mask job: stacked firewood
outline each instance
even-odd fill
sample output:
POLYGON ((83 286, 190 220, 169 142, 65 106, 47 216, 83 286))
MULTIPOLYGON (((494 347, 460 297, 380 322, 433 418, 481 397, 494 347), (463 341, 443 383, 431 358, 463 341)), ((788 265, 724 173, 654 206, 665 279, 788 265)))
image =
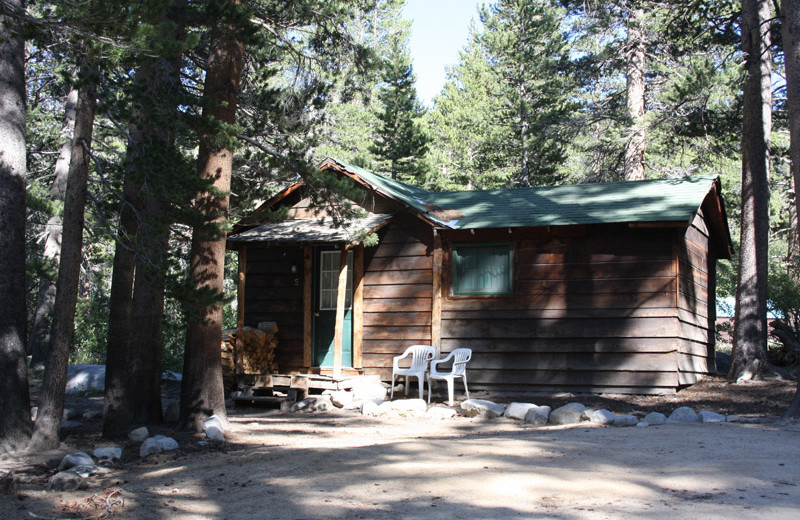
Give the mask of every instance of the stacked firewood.
POLYGON ((278 326, 273 322, 260 322, 257 328, 245 326, 239 338, 237 329, 228 329, 223 331, 223 339, 221 347, 221 356, 223 375, 226 387, 232 386, 235 373, 250 374, 268 374, 277 373, 278 369, 275 359, 275 349, 277 345, 277 338, 278 326), (237 357, 240 365, 237 371, 237 357))

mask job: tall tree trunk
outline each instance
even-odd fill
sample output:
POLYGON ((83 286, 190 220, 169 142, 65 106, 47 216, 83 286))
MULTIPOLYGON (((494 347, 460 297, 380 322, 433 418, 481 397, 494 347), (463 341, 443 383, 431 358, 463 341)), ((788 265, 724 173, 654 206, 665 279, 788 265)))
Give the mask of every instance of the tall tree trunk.
POLYGON ((96 102, 95 85, 95 71, 89 66, 88 59, 84 57, 80 77, 81 83, 76 111, 76 120, 64 209, 61 257, 59 269, 51 342, 49 348, 38 412, 30 449, 48 449, 58 447, 59 437, 64 405, 67 364, 74 331, 74 320, 79 287, 85 208, 90 157, 89 148, 91 142, 96 102))
MULTIPOLYGON (((51 323, 55 304, 56 288, 55 279, 48 273, 41 277, 38 291, 36 308, 28 348, 31 359, 30 365, 33 370, 43 369, 50 338, 51 323)), ((49 191, 49 196, 52 201, 64 201, 69 170, 78 96, 78 88, 72 88, 66 97, 64 122, 61 132, 63 142, 54 166, 54 179, 49 191)), ((46 224, 42 256, 46 263, 57 269, 60 261, 62 234, 62 221, 60 215, 51 215, 46 224)))
MULTIPOLYGON (((170 222, 164 198, 175 197, 167 178, 173 175, 163 167, 169 162, 165 158, 174 147, 177 127, 176 116, 180 91, 180 53, 175 51, 171 57, 143 57, 136 71, 137 94, 141 96, 133 105, 134 121, 129 131, 130 138, 126 161, 128 165, 124 187, 126 207, 121 216, 121 233, 127 240, 118 244, 115 260, 115 276, 112 288, 112 311, 114 330, 120 335, 109 341, 107 357, 107 378, 104 423, 104 436, 111 437, 123 435, 131 423, 149 423, 162 421, 161 387, 162 325, 164 304, 166 260, 170 222)), ((184 38, 183 10, 186 0, 174 0, 159 21, 174 27, 168 36, 170 45, 184 38)))
POLYGON ((645 82, 644 78, 645 64, 646 36, 641 26, 644 16, 644 11, 640 6, 629 10, 626 62, 626 100, 628 115, 631 121, 630 134, 626 144, 624 156, 624 177, 626 181, 635 180, 641 180, 645 178, 644 167, 645 162, 646 132, 644 125, 645 105, 645 82))
MULTIPOLYGON (((31 432, 30 405, 25 350, 27 323, 25 293, 25 243, 26 111, 25 106, 24 45, 19 26, 11 17, 0 15, 0 252, 0 352, 0 394, 3 404, 0 420, 0 451, 14 451, 20 449, 27 443, 31 432)), ((26 4, 21 0, 8 0, 5 8, 23 12, 26 4)))
POLYGON ((769 152, 771 125, 771 59, 769 30, 770 6, 768 0, 745 0, 742 5, 742 47, 748 69, 743 96, 742 173, 742 198, 738 280, 737 286, 732 361, 729 377, 736 380, 749 380, 758 376, 759 369, 767 366, 766 347, 768 331, 766 314, 768 261, 769 209, 769 152))
MULTIPOLYGON (((789 128, 790 134, 790 166, 794 187, 794 233, 789 245, 794 244, 794 253, 800 257, 800 0, 782 0, 781 4, 783 13, 782 36, 785 59, 785 66, 789 128)), ((800 418, 800 380, 794 399, 786 413, 785 418, 800 418)))
POLYGON ((789 127, 790 135, 790 149, 791 169, 794 187, 795 219, 794 242, 800 249, 800 0, 782 0, 783 21, 782 28, 782 37, 785 56, 785 65, 789 127))
MULTIPOLYGON (((233 154, 230 149, 216 145, 216 135, 201 135, 198 163, 199 177, 210 184, 210 188, 199 195, 195 202, 197 209, 205 218, 206 222, 194 227, 191 247, 190 274, 193 287, 198 291, 222 294, 223 286, 225 243, 226 236, 223 227, 227 218, 233 154)), ((220 358, 222 319, 220 304, 211 304, 198 309, 190 315, 186 341, 180 408, 181 424, 186 428, 202 431, 202 420, 216 413, 226 420, 220 358)), ((235 123, 242 63, 243 47, 238 34, 240 29, 228 21, 218 21, 213 25, 204 90, 205 105, 203 109, 203 117, 231 125, 235 123)), ((239 8, 245 5, 246 0, 228 0, 226 8, 239 8)))

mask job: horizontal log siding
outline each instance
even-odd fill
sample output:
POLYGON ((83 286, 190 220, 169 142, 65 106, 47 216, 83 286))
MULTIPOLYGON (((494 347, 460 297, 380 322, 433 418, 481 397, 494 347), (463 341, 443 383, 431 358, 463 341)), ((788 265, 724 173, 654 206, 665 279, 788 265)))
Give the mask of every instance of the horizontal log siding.
MULTIPOLYGON (((660 393, 672 392, 678 385, 677 369, 679 314, 677 307, 678 287, 673 246, 675 231, 668 229, 630 230, 616 227, 613 231, 588 229, 584 236, 563 236, 556 238, 527 238, 515 241, 515 283, 513 297, 444 297, 442 320, 442 352, 448 352, 457 347, 473 348, 473 357, 468 367, 469 386, 515 391, 519 390, 660 393)), ((509 241, 514 235, 497 235, 496 241, 509 241)))
POLYGON ((303 251, 301 247, 272 247, 262 248, 250 246, 247 251, 245 304, 245 325, 256 327, 260 321, 275 321, 278 326, 278 345, 275 353, 279 371, 285 373, 302 370, 303 338, 303 251), (297 267, 297 273, 291 272, 293 266, 297 267))
POLYGON ((397 217, 379 233, 380 242, 377 247, 365 249, 364 284, 364 316, 362 368, 365 374, 378 374, 387 381, 391 379, 392 357, 401 354, 411 344, 431 344, 432 272, 432 230, 418 219, 401 215, 397 217))
POLYGON ((715 318, 715 287, 716 265, 714 254, 710 249, 709 232, 701 211, 699 212, 678 242, 679 272, 678 284, 679 288, 678 300, 680 327, 678 357, 679 381, 680 385, 688 385, 696 382, 714 368, 713 360, 715 344, 714 328, 715 318))

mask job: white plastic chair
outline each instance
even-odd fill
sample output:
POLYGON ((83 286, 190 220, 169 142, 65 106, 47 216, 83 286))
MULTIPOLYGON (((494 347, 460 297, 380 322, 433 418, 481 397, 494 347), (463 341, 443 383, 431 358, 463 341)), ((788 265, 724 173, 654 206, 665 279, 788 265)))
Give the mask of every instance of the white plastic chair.
POLYGON ((405 376, 405 395, 408 395, 409 377, 413 376, 417 377, 418 381, 420 399, 423 399, 424 382, 425 374, 428 369, 428 363, 436 354, 435 350, 432 346, 424 345, 412 345, 400 356, 393 357, 393 365, 391 399, 393 399, 394 388, 395 384, 395 376, 405 376), (409 368, 401 368, 398 362, 411 355, 411 363, 409 368))
POLYGON ((454 405, 454 380, 459 377, 462 377, 467 399, 469 399, 466 372, 466 363, 471 360, 472 351, 468 348, 456 348, 443 359, 432 361, 428 375, 428 403, 430 403, 432 388, 432 380, 446 380, 448 385, 449 407, 454 405), (438 365, 446 364, 452 360, 452 365, 449 372, 441 372, 437 369, 438 365))

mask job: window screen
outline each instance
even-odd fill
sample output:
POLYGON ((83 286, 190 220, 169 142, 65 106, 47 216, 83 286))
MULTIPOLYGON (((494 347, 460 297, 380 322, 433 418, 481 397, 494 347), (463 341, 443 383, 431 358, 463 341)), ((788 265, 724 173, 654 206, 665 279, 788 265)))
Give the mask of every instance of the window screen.
POLYGON ((512 271, 513 249, 512 244, 483 244, 477 245, 454 245, 454 295, 477 295, 512 294, 512 271))

